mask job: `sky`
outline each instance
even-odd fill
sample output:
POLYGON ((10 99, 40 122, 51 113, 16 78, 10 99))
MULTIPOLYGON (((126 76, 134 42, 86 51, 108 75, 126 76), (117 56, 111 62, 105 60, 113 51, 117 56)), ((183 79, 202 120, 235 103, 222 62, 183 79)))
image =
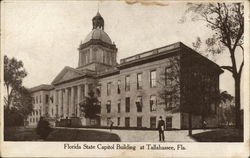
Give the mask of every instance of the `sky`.
MULTIPOLYGON (((193 43, 199 35, 204 40, 212 34, 211 30, 207 28, 205 23, 201 21, 194 22, 188 21, 182 24, 178 22, 184 14, 186 7, 185 3, 176 3, 164 2, 165 6, 155 5, 148 5, 136 4, 130 5, 123 1, 103 1, 99 2, 95 1, 92 2, 88 1, 13 1, 4 3, 3 17, 3 37, 4 41, 3 46, 4 53, 9 57, 14 57, 23 62, 28 75, 24 80, 24 85, 28 88, 42 84, 50 84, 65 66, 77 67, 78 61, 78 49, 80 42, 84 40, 87 35, 92 29, 92 19, 96 14, 99 6, 99 10, 105 22, 105 31, 116 45, 118 49, 118 62, 123 58, 180 41, 191 48, 193 43)), ((225 71, 220 77, 220 89, 225 90, 234 95, 234 89, 232 75, 225 71)), ((214 58, 217 65, 230 65, 230 58, 227 54, 223 54, 214 58)))

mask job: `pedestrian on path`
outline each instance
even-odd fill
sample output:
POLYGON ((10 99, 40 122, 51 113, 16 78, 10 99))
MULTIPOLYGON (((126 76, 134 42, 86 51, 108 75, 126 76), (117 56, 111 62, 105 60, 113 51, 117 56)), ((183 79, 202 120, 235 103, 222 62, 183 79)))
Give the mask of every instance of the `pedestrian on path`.
POLYGON ((114 122, 111 120, 110 121, 110 133, 112 130, 114 122))
POLYGON ((165 141, 164 131, 165 127, 165 123, 163 119, 162 120, 162 116, 160 116, 160 118, 158 122, 158 126, 159 136, 159 141, 165 141))

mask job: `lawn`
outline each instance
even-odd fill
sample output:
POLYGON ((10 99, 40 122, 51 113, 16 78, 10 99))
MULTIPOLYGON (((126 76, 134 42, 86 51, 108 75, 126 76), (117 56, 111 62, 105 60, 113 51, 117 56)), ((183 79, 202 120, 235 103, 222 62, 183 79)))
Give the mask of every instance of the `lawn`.
MULTIPOLYGON (((94 141, 103 142, 101 141, 110 142, 116 142, 121 141, 119 136, 113 133, 100 131, 90 130, 84 130, 64 129, 53 129, 53 130, 50 134, 45 141, 94 141)), ((10 127, 12 128, 5 128, 4 133, 4 140, 7 141, 43 141, 36 133, 34 128, 14 127, 10 127)))
POLYGON ((200 133, 192 135, 192 136, 196 141, 201 142, 243 142, 243 130, 237 129, 216 129, 216 130, 200 133))
POLYGON ((4 128, 4 140, 7 141, 36 141, 40 140, 39 134, 38 136, 36 133, 35 128, 31 128, 17 127, 8 127, 4 128))

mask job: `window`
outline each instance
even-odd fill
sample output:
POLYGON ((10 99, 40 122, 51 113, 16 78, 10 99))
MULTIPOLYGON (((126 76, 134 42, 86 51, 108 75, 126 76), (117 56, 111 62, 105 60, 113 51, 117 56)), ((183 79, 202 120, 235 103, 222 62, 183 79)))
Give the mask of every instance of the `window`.
POLYGON ((137 127, 142 127, 142 117, 137 117, 137 127))
POLYGON ((38 96, 36 96, 36 105, 38 102, 38 96))
POLYGON ((86 54, 85 60, 86 58, 86 64, 90 63, 90 54, 89 50, 87 50, 85 56, 86 54))
POLYGON ((49 96, 47 94, 45 97, 45 103, 48 104, 49 102, 49 96))
POLYGON ((170 70, 171 72, 170 67, 166 67, 165 70, 165 85, 167 86, 171 86, 172 82, 171 78, 171 74, 170 70))
POLYGON ((156 100, 156 96, 155 95, 151 95, 150 98, 150 111, 153 112, 151 111, 156 111, 157 104, 156 100))
POLYGON ((107 113, 110 113, 111 111, 111 101, 109 100, 106 105, 107 111, 107 113))
POLYGON ((136 102, 137 112, 142 112, 142 104, 143 106, 142 101, 142 97, 140 96, 138 96, 136 101, 135 104, 136 102))
POLYGON ((52 96, 50 98, 52 104, 54 101, 54 97, 52 96))
POLYGON ((54 112, 53 108, 51 108, 51 112, 52 116, 54 116, 54 112))
POLYGON ((36 115, 38 115, 38 110, 36 110, 36 115))
POLYGON ((137 89, 142 89, 142 75, 143 74, 139 73, 137 75, 137 89))
POLYGON ((130 112, 130 99, 131 98, 127 97, 125 99, 125 109, 126 107, 125 112, 130 112))
POLYGON ((172 128, 172 117, 166 117, 166 128, 172 128))
POLYGON ((118 117, 117 120, 117 126, 121 125, 120 124, 120 117, 118 117))
POLYGON ((156 70, 152 70, 154 71, 150 71, 150 87, 153 88, 151 87, 156 87, 156 70))
POLYGON ((118 80, 117 85, 117 93, 120 94, 120 88, 121 82, 122 81, 118 80))
POLYGON ((130 91, 130 76, 126 76, 125 79, 125 91, 130 91))
POLYGON ((58 105, 56 105, 56 114, 58 117, 58 105))
POLYGON ((125 127, 130 127, 130 119, 131 118, 127 117, 125 119, 125 127))
POLYGON ((111 83, 107 83, 107 95, 108 97, 111 93, 111 83))
POLYGON ((40 104, 42 102, 41 95, 40 96, 40 104))
POLYGON ((166 102, 167 108, 172 108, 176 105, 174 104, 173 103, 173 99, 171 95, 167 95, 166 97, 167 103, 166 102))
POLYGON ((98 97, 101 97, 101 85, 99 85, 98 87, 97 85, 96 92, 98 97))
POLYGON ((156 128, 156 117, 150 117, 150 128, 156 128))
POLYGON ((41 109, 39 109, 39 114, 41 117, 41 109))
POLYGON ((119 98, 117 105, 117 112, 120 113, 121 107, 121 100, 119 98))

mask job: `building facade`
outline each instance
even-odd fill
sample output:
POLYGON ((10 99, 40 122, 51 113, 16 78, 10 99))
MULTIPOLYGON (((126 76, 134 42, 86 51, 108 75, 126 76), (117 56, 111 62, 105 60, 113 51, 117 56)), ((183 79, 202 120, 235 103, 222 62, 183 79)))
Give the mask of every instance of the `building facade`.
POLYGON ((79 47, 79 59, 77 68, 72 68, 67 66, 56 76, 51 85, 42 85, 31 89, 35 107, 34 111, 41 110, 38 114, 29 116, 28 121, 32 124, 36 124, 32 119, 41 115, 51 119, 58 120, 65 118, 79 118, 82 126, 89 125, 108 126, 112 119, 114 126, 122 127, 156 128, 159 117, 162 116, 166 123, 166 128, 184 129, 188 127, 188 123, 189 115, 192 114, 192 127, 197 128, 202 127, 202 122, 205 120, 211 128, 218 126, 218 120, 217 116, 218 106, 216 99, 219 93, 219 76, 223 71, 214 63, 180 42, 158 48, 129 57, 120 60, 119 65, 116 59, 118 50, 108 35, 104 30, 104 20, 98 11, 96 16, 92 19, 93 26, 92 30, 87 36, 84 41, 79 47), (88 95, 90 91, 94 92, 101 106, 100 118, 93 120, 86 118, 79 105, 88 95), (41 102, 36 102, 37 97, 42 97, 41 102))

